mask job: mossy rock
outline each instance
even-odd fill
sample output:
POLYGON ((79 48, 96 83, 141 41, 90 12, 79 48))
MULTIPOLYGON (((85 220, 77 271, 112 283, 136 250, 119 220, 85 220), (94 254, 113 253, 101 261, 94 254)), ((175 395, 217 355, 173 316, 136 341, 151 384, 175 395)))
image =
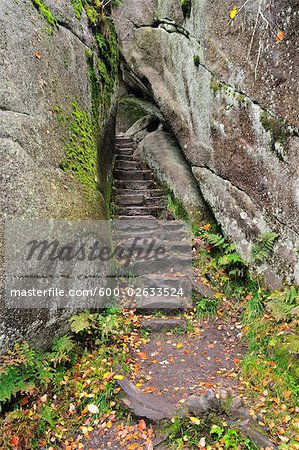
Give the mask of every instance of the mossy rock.
POLYGON ((144 100, 133 97, 124 97, 119 100, 118 107, 118 115, 123 127, 126 131, 135 123, 140 119, 150 114, 157 117, 161 122, 164 122, 164 119, 158 108, 154 105, 144 100))

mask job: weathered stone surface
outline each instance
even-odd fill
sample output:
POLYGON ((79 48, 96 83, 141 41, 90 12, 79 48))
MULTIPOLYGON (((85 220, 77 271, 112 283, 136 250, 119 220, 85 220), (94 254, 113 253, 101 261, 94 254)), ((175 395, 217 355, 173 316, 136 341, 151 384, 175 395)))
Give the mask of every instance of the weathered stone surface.
POLYGON ((188 411, 196 416, 200 416, 207 415, 213 411, 215 412, 219 411, 221 405, 220 401, 213 390, 208 390, 200 397, 193 395, 187 398, 183 405, 184 408, 187 408, 188 411))
MULTIPOLYGON (((109 177, 114 140, 115 102, 112 90, 105 99, 99 98, 99 108, 96 119, 95 141, 99 144, 98 155, 94 154, 99 161, 100 172, 95 177, 95 186, 89 201, 79 181, 61 167, 66 157, 66 149, 70 142, 70 129, 63 117, 72 115, 75 100, 79 109, 91 117, 94 103, 94 95, 89 74, 90 68, 87 59, 93 52, 96 63, 96 41, 84 11, 80 21, 76 17, 70 0, 50 0, 46 2, 58 22, 53 29, 30 0, 17 1, 1 0, 0 32, 0 145, 1 173, 0 182, 1 196, 0 201, 1 219, 97 219, 106 217, 106 184, 109 177), (61 111, 60 121, 56 114, 61 111)), ((0 347, 4 347, 16 339, 33 339, 35 345, 48 346, 55 334, 65 331, 69 311, 5 310, 3 295, 1 296, 0 331, 0 347)))
POLYGON ((258 11, 259 4, 248 2, 231 24, 226 5, 197 0, 192 2, 190 17, 186 16, 184 20, 178 14, 178 0, 167 1, 167 11, 162 9, 159 1, 149 3, 144 0, 134 9, 134 1, 128 1, 115 15, 126 72, 134 74, 128 82, 137 90, 136 78, 142 81, 144 87, 139 83, 138 90, 152 96, 172 129, 190 165, 201 170, 211 171, 217 186, 213 190, 222 206, 216 205, 209 190, 211 176, 197 177, 203 195, 229 239, 234 241, 249 261, 250 248, 258 233, 265 229, 275 231, 284 237, 277 242, 273 257, 258 270, 263 272, 271 267, 275 276, 286 275, 288 280, 299 282, 299 268, 297 252, 299 231, 298 174, 298 155, 299 151, 297 101, 298 93, 298 83, 295 75, 297 38, 292 38, 298 26, 298 15, 293 0, 279 1, 267 8, 265 2, 261 3, 264 18, 259 14, 255 33, 253 33, 258 11), (279 28, 285 32, 285 39, 280 43, 276 42, 273 23, 279 24, 279 28), (234 191, 241 201, 240 207, 234 199, 234 212, 228 202, 232 198, 227 193, 228 189, 234 191), (131 27, 124 29, 123 20, 131 22, 131 27), (231 188, 224 186, 224 181, 230 182, 231 188), (140 23, 143 13, 146 19, 140 23))
POLYGON ((157 117, 153 115, 146 115, 137 121, 127 130, 126 135, 132 137, 137 144, 145 138, 149 133, 149 129, 152 127, 160 128, 160 123, 157 124, 157 117))
POLYGON ((206 208, 199 189, 187 163, 178 145, 172 135, 162 130, 157 130, 147 135, 138 145, 137 152, 141 154, 161 182, 167 186, 181 202, 189 214, 190 218, 198 219, 202 217, 206 208))
POLYGON ((149 394, 145 394, 126 378, 122 380, 117 381, 120 386, 126 395, 123 399, 124 406, 128 408, 136 418, 145 418, 151 421, 156 422, 160 420, 167 419, 171 419, 174 413, 175 409, 173 405, 162 399, 153 395, 149 394))

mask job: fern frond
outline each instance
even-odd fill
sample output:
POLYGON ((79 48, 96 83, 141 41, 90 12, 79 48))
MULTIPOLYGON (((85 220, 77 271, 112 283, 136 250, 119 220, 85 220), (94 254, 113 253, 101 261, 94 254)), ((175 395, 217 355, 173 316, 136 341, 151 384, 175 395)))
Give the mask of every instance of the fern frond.
POLYGON ((88 312, 84 312, 74 316, 69 319, 71 331, 77 334, 83 331, 86 331, 90 329, 94 323, 93 315, 88 312))
POLYGON ((63 336, 54 343, 51 362, 52 361, 55 365, 60 364, 64 361, 68 361, 70 360, 70 356, 76 346, 76 345, 68 335, 64 335, 66 336, 63 336))
POLYGON ((257 242, 253 245, 252 250, 251 257, 252 255, 252 261, 257 263, 261 263, 267 260, 270 256, 273 251, 275 242, 278 238, 279 236, 277 233, 273 232, 266 232, 258 238, 257 242))

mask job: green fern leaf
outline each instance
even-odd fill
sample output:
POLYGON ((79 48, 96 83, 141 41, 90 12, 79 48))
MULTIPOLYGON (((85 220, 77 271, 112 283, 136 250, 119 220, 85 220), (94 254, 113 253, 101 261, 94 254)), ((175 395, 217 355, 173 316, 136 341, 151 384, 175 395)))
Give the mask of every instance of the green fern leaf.
POLYGON ((74 316, 69 319, 71 331, 77 334, 83 331, 88 331, 86 330, 90 329, 93 324, 93 316, 88 312, 84 312, 74 316))

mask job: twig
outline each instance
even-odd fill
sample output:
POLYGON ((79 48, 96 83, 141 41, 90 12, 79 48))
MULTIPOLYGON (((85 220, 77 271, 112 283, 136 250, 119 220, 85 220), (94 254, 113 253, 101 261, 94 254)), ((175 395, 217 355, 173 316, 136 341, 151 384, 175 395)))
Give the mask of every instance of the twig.
POLYGON ((262 0, 259 0, 259 3, 257 15, 253 32, 251 39, 249 48, 247 56, 247 60, 248 62, 249 58, 251 52, 254 39, 258 23, 261 10, 261 4, 262 0))
POLYGON ((258 54, 255 67, 255 81, 257 78, 257 72, 260 58, 263 46, 260 40, 259 45, 259 47, 258 54))
POLYGON ((267 20, 263 14, 263 13, 260 9, 260 14, 263 20, 265 21, 266 25, 266 29, 268 29, 270 25, 268 20, 267 20))

